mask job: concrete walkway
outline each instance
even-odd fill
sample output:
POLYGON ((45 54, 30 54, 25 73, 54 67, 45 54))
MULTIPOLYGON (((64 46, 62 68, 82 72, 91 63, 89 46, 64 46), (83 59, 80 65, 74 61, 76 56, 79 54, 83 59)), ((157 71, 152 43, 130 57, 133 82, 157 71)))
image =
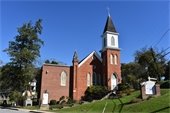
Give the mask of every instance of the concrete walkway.
POLYGON ((53 112, 46 111, 38 110, 34 110, 24 109, 20 109, 20 108, 17 110, 22 111, 23 111, 35 113, 55 113, 53 112))
POLYGON ((55 113, 53 112, 46 111, 38 110, 33 110, 25 109, 14 107, 4 107, 0 106, 1 109, 7 109, 19 111, 25 112, 38 113, 55 113))

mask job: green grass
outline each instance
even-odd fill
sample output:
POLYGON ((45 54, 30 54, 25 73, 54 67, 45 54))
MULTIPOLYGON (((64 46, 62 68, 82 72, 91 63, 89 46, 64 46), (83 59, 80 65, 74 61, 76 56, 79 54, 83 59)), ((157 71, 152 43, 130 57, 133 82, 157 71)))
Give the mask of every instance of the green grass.
POLYGON ((155 97, 148 100, 137 102, 139 103, 131 103, 131 105, 129 102, 139 96, 139 91, 133 92, 131 95, 123 97, 119 100, 120 99, 111 99, 113 100, 108 99, 106 100, 93 102, 88 104, 85 104, 74 106, 70 108, 66 108, 57 110, 53 110, 53 112, 62 113, 102 113, 104 107, 107 102, 107 105, 105 109, 105 113, 113 113, 111 112, 118 113, 118 112, 125 113, 134 113, 132 112, 140 113, 138 112, 145 113, 153 113, 157 112, 159 113, 163 113, 167 112, 168 113, 170 110, 170 89, 162 89, 161 92, 161 96, 159 97, 155 97), (120 103, 122 102, 123 104, 120 103), (128 102, 129 104, 127 104, 128 102))
POLYGON ((20 108, 24 109, 35 110, 37 110, 39 109, 39 106, 25 106, 20 108))
POLYGON ((128 105, 123 107, 122 112, 139 112, 139 111, 143 113, 154 112, 152 113, 159 112, 166 112, 168 113, 168 110, 170 113, 170 90, 165 90, 165 89, 160 91, 162 92, 161 94, 163 95, 159 97, 152 98, 148 100, 143 101, 139 103, 128 105))

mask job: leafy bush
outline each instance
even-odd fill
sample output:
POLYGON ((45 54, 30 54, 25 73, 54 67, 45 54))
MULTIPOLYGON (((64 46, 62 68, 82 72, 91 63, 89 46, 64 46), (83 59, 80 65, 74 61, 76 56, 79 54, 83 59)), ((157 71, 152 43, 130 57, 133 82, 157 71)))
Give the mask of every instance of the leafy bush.
POLYGON ((56 105, 50 105, 49 109, 51 110, 55 109, 59 109, 63 108, 63 105, 58 104, 56 105))
POLYGON ((72 104, 76 102, 75 101, 69 97, 66 103, 68 104, 72 104))
POLYGON ((67 104, 69 97, 63 96, 61 97, 60 98, 58 103, 61 105, 63 105, 67 104))
POLYGON ((122 84, 118 84, 118 92, 119 96, 121 96, 130 95, 131 93, 130 85, 129 84, 125 84, 121 83, 122 84))
POLYGON ((170 80, 163 82, 160 86, 160 88, 170 88, 170 80))
POLYGON ((82 97, 82 101, 83 100, 87 101, 98 100, 105 96, 108 92, 107 88, 103 86, 90 86, 92 87, 88 87, 85 92, 85 95, 86 96, 82 97))
POLYGON ((49 106, 50 105, 56 105, 57 103, 57 101, 55 100, 50 100, 49 106))
POLYGON ((22 96, 21 92, 17 91, 12 91, 11 93, 10 91, 9 97, 11 102, 15 102, 17 106, 19 106, 17 105, 23 106, 23 101, 26 100, 26 96, 22 96))
POLYGON ((118 84, 118 91, 122 91, 128 89, 130 89, 130 86, 127 84, 120 83, 122 84, 118 84))
POLYGON ((63 97, 60 97, 59 101, 61 101, 65 99, 65 96, 61 96, 63 97))
POLYGON ((61 105, 65 105, 66 103, 66 101, 65 100, 61 100, 59 104, 61 105))

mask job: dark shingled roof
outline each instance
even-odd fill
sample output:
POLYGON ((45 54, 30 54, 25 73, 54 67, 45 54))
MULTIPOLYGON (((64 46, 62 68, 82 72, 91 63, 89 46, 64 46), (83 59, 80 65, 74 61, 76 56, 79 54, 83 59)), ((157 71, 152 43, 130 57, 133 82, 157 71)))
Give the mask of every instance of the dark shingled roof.
POLYGON ((113 32, 117 32, 113 24, 112 20, 110 16, 108 16, 107 19, 103 33, 105 33, 107 31, 113 32))

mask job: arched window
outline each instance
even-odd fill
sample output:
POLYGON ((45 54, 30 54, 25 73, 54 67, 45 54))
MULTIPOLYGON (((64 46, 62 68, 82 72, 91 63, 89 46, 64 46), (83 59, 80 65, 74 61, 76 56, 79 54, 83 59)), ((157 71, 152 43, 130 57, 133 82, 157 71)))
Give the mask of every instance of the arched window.
POLYGON ((93 74, 93 85, 97 85, 97 76, 95 72, 93 74))
POLYGON ((91 78, 90 73, 87 73, 87 86, 90 86, 91 84, 91 78))
POLYGON ((113 64, 114 60, 113 56, 114 57, 111 53, 110 58, 110 64, 113 64))
POLYGON ((111 40, 111 45, 114 46, 115 46, 115 39, 112 35, 111 40))
POLYGON ((117 65, 118 64, 118 60, 117 55, 114 55, 114 64, 117 65))
POLYGON ((66 86, 67 75, 65 71, 64 70, 61 74, 60 81, 60 85, 62 86, 66 86))

